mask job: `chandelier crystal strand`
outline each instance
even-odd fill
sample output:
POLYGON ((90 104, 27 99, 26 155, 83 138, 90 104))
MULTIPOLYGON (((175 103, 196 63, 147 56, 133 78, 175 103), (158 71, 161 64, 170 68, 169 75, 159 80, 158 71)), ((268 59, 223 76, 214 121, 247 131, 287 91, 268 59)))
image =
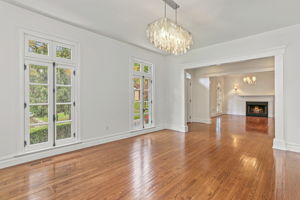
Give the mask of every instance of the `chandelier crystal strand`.
POLYGON ((186 53, 191 47, 193 43, 192 37, 191 33, 184 29, 184 28, 177 24, 177 9, 175 9, 176 13, 175 14, 175 19, 176 21, 174 22, 166 17, 166 7, 165 9, 165 13, 163 18, 159 19, 148 25, 147 30, 147 36, 150 42, 157 48, 168 53, 175 54, 175 55, 182 54, 186 53))

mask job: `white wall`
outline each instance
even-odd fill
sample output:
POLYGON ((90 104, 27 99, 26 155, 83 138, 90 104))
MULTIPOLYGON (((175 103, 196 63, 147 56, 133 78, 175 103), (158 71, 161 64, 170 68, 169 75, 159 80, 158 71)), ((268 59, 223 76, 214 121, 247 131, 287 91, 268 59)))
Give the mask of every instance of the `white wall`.
MULTIPOLYGON (((130 99, 129 92, 129 63, 132 56, 152 62, 155 66, 155 100, 154 104, 155 118, 156 125, 158 129, 163 127, 165 116, 165 76, 166 64, 163 56, 80 29, 8 4, 0 1, 0 15, 1 33, 0 42, 1 46, 0 51, 1 62, 0 85, 1 96, 0 101, 0 167, 54 154, 64 152, 64 150, 56 150, 51 153, 36 154, 36 157, 21 157, 15 158, 14 156, 20 153, 19 150, 23 142, 19 140, 22 133, 20 125, 23 119, 21 112, 23 108, 22 101, 20 98, 22 91, 20 77, 22 72, 20 64, 20 29, 25 29, 60 37, 64 39, 80 43, 81 52, 80 57, 81 61, 80 66, 80 132, 83 143, 88 142, 95 144, 103 138, 107 141, 127 136, 135 135, 137 133, 129 133, 129 103, 130 99)), ((81 143, 79 147, 85 147, 81 143)), ((70 150, 73 148, 69 148, 65 150, 70 150)))
POLYGON ((246 113, 245 104, 246 106, 246 101, 269 101, 269 117, 274 117, 274 96, 267 96, 274 94, 275 92, 274 72, 261 72, 259 73, 253 73, 250 75, 256 76, 257 80, 255 85, 250 85, 243 82, 243 77, 249 74, 243 74, 237 75, 225 76, 225 91, 224 89, 225 97, 224 99, 225 107, 224 113, 228 114, 239 115, 245 115, 246 113), (234 91, 234 86, 237 86, 238 90, 236 94, 234 91), (256 96, 250 97, 252 95, 267 95, 265 96, 256 96), (249 96, 239 96, 241 95, 249 95, 249 96))
POLYGON ((168 57, 168 89, 168 111, 170 114, 168 118, 168 124, 178 124, 178 127, 183 126, 185 122, 184 113, 184 98, 183 69, 209 65, 213 64, 216 60, 220 61, 238 57, 246 57, 261 54, 284 45, 286 49, 284 56, 284 98, 284 116, 282 116, 284 121, 284 142, 293 148, 294 151, 300 151, 300 133, 299 118, 300 108, 298 104, 300 101, 300 93, 299 89, 300 81, 298 77, 300 73, 300 36, 300 25, 296 25, 294 26, 257 35, 207 47, 193 50, 182 56, 172 57, 168 57))
POLYGON ((192 122, 210 123, 210 118, 209 101, 209 97, 210 93, 209 92, 210 82, 208 77, 203 77, 200 72, 198 74, 196 70, 194 73, 193 71, 192 82, 192 105, 191 103, 192 109, 192 113, 191 111, 192 117, 192 122))

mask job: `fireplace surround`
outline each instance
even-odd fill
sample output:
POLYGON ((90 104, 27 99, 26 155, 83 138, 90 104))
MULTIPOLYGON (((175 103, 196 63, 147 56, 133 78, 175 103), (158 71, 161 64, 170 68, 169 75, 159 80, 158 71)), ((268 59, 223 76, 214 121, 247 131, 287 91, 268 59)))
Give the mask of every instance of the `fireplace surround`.
POLYGON ((268 102, 253 102, 247 101, 246 104, 246 116, 250 116, 263 117, 268 117, 268 102))

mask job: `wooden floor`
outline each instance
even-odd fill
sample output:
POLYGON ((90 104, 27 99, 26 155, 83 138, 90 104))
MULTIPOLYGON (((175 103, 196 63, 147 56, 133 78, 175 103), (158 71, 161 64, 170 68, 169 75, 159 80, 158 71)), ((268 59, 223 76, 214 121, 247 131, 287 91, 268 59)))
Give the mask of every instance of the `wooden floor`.
POLYGON ((0 200, 17 199, 40 199, 44 200, 51 199, 63 200, 76 199, 91 199, 100 200, 104 199, 157 200, 170 200, 174 199, 183 200, 266 200, 277 199, 300 200, 300 154, 272 150, 273 129, 273 119, 224 115, 213 120, 213 124, 209 125, 194 123, 190 124, 190 131, 186 134, 168 130, 162 131, 106 144, 38 161, 22 165, 0 170, 0 200))

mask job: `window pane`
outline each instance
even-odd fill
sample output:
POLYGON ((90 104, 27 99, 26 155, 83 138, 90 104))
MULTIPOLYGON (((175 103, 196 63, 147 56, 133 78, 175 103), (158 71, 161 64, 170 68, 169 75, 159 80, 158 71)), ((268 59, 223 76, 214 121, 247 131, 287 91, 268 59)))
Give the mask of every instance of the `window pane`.
POLYGON ((37 106, 30 106, 29 112, 30 120, 30 124, 43 123, 48 122, 48 105, 41 105, 37 106))
POLYGON ((66 105, 57 105, 56 108, 57 117, 57 121, 62 121, 71 120, 71 109, 72 105, 68 104, 66 105))
POLYGON ((135 63, 134 66, 134 71, 139 72, 141 71, 141 65, 137 63, 135 63))
POLYGON ((48 86, 36 85, 30 85, 30 92, 29 96, 30 98, 30 103, 47 103, 48 101, 48 86))
POLYGON ((71 122, 65 122, 67 123, 62 123, 56 124, 56 138, 57 140, 61 139, 70 138, 71 136, 71 122))
POLYGON ((140 107, 141 103, 139 102, 135 102, 134 105, 134 114, 140 114, 140 107))
POLYGON ((56 100, 58 103, 62 103, 71 102, 71 87, 58 86, 57 89, 56 96, 56 100))
POLYGON ((134 89, 136 90, 140 89, 141 81, 141 79, 139 78, 133 78, 134 84, 134 89))
POLYGON ((30 126, 30 144, 36 144, 46 142, 48 141, 48 125, 39 125, 37 126, 30 126))
POLYGON ((69 48, 64 47, 60 46, 57 46, 56 49, 56 57, 64 58, 67 59, 71 59, 71 49, 69 48))
POLYGON ((40 83, 44 84, 48 83, 48 68, 49 67, 45 66, 31 64, 29 65, 30 69, 29 76, 31 84, 32 83, 40 83))
POLYGON ((149 82, 150 80, 149 79, 145 79, 144 82, 144 89, 147 89, 145 90, 149 89, 149 82))
POLYGON ((56 80, 57 84, 66 85, 71 85, 71 81, 72 69, 58 68, 56 70, 56 80))
POLYGON ((151 67, 149 66, 144 66, 144 72, 146 73, 150 73, 151 71, 151 67))
POLYGON ((32 53, 40 54, 44 55, 48 55, 48 44, 46 43, 35 40, 29 40, 29 45, 28 43, 29 48, 28 51, 32 53))
POLYGON ((134 101, 140 101, 140 90, 135 90, 134 93, 134 101))

